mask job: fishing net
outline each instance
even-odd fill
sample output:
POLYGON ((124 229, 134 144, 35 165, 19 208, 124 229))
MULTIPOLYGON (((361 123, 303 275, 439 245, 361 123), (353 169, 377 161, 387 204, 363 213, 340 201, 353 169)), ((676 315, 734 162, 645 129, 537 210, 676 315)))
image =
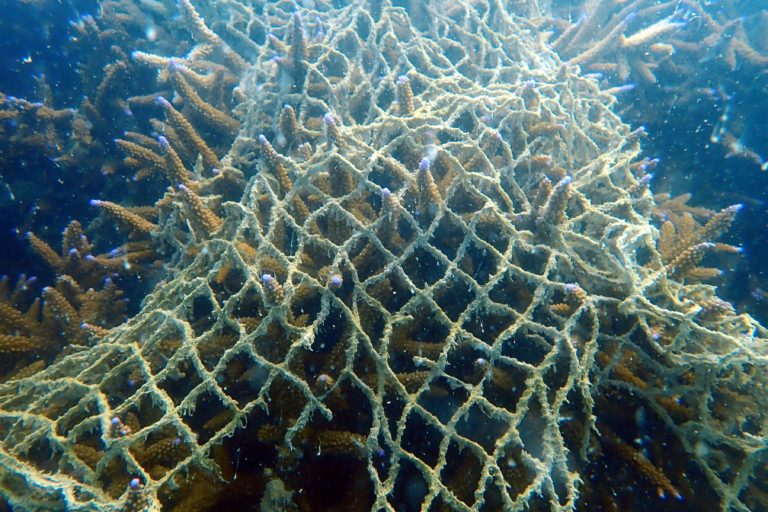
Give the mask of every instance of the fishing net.
MULTIPOLYGON (((140 313, 90 347, 73 347, 41 372, 0 386, 0 464, 4 494, 20 510, 172 509, 192 487, 231 484, 235 438, 273 451, 262 479, 261 510, 298 510, 300 484, 327 461, 346 460, 346 484, 357 497, 347 510, 573 510, 594 452, 611 450, 631 461, 662 495, 682 493, 674 468, 654 465, 597 414, 618 397, 645 409, 726 507, 744 510, 754 471, 765 464, 765 332, 750 319, 717 304, 713 286, 685 283, 687 269, 694 267, 737 213, 733 207, 676 239, 671 257, 662 257, 651 220, 653 203, 639 157, 639 138, 611 110, 613 98, 558 60, 532 26, 493 1, 358 3, 335 9, 320 4, 294 12, 292 4, 222 4, 231 33, 250 33, 259 53, 240 81, 239 132, 217 175, 178 188, 166 205, 154 238, 175 255, 166 280, 147 297, 140 313), (222 201, 205 186, 227 173, 243 176, 242 200, 222 201)), ((242 49, 232 35, 220 44, 242 49)))

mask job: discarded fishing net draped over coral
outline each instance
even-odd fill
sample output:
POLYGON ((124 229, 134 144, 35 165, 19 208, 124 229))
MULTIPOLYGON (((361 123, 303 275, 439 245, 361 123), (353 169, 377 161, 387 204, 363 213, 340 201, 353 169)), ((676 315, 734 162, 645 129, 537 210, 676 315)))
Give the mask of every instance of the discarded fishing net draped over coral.
MULTIPOLYGON (((768 508, 760 483, 766 475, 766 331, 746 315, 738 315, 704 281, 715 272, 703 264, 711 253, 736 251, 717 241, 737 216, 738 204, 699 222, 687 210, 673 216, 660 232, 652 227, 648 162, 639 158, 639 136, 610 111, 613 98, 557 58, 535 34, 535 27, 495 2, 374 2, 299 10, 291 3, 247 5, 229 1, 211 9, 182 0, 180 11, 198 44, 185 58, 134 52, 131 62, 155 71, 165 92, 147 91, 161 137, 131 132, 116 142, 139 177, 161 176, 169 189, 149 208, 129 208, 101 199, 91 203, 129 230, 131 243, 167 259, 168 278, 146 297, 141 313, 111 330, 85 323, 88 336, 71 324, 74 342, 33 375, 22 371, 0 384, 0 472, 5 500, 18 509, 216 510, 239 496, 256 497, 262 510, 558 510, 654 507, 663 498, 670 507, 718 503, 724 511, 768 508)), ((3 353, 30 352, 39 338, 19 310, 0 303, 2 323, 17 322, 17 333, 2 336, 3 353)), ((56 263, 68 258, 39 243, 36 250, 56 263)))
POLYGON ((761 230, 768 223, 762 195, 768 186, 768 178, 759 171, 767 169, 768 137, 761 124, 768 114, 764 100, 768 74, 768 40, 764 37, 768 28, 768 3, 745 0, 715 2, 692 0, 661 2, 650 0, 615 1, 611 0, 587 0, 579 2, 551 2, 551 10, 539 15, 542 31, 551 31, 550 42, 561 58, 580 67, 617 93, 618 111, 625 122, 646 127, 650 135, 643 145, 644 150, 661 159, 665 164, 656 171, 655 188, 696 192, 696 203, 703 205, 724 201, 743 202, 747 206, 731 234, 740 239, 746 250, 738 265, 752 268, 730 272, 720 281, 720 293, 760 319, 766 318, 765 284, 759 270, 764 260, 761 230))

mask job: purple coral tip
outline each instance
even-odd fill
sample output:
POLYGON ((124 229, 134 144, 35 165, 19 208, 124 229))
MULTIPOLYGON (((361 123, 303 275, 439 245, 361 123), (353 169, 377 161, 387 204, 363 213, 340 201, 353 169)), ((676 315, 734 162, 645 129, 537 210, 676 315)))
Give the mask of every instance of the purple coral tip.
POLYGON ((390 189, 386 188, 386 187, 381 190, 381 196, 383 199, 387 199, 392 196, 390 195, 392 194, 390 190, 390 189))
POLYGON ((165 108, 169 108, 171 105, 169 101, 165 98, 162 96, 157 96, 156 100, 158 104, 165 108))
POLYGON ((341 287, 343 280, 340 274, 335 274, 330 277, 330 283, 332 287, 341 287))
POLYGON ((737 212, 743 209, 744 208, 744 204, 740 203, 732 206, 731 209, 735 212, 737 212))
POLYGON ((578 285, 571 283, 569 283, 565 285, 565 291, 569 293, 574 293, 579 288, 578 285))
POLYGON ((409 78, 405 75, 399 75, 396 82, 398 85, 402 85, 408 83, 409 83, 409 78))
POLYGON ((427 171, 430 169, 431 163, 429 159, 425 157, 426 158, 422 158, 419 164, 419 170, 423 172, 427 171))
POLYGON ((89 202, 90 205, 93 206, 97 207, 101 205, 102 203, 102 201, 97 199, 91 199, 89 202))
POLYGON ((141 483, 139 479, 137 478, 135 478, 131 480, 129 486, 130 484, 131 489, 135 489, 133 490, 139 489, 141 483))
POLYGON ((96 259, 93 255, 89 254, 85 256, 85 259, 90 262, 96 261, 94 260, 96 259))
POLYGON ((265 273, 263 274, 262 275, 262 282, 265 284, 271 283, 274 278, 269 274, 265 273))
POLYGON ((572 183, 573 179, 571 176, 565 176, 559 183, 559 185, 566 186, 572 183))
POLYGON ((119 426, 121 422, 120 421, 118 417, 113 417, 111 421, 112 426, 119 426))
POLYGON ((159 145, 160 143, 161 148, 165 150, 170 147, 170 144, 167 138, 160 134, 157 138, 159 145))
POLYGON ((258 138, 258 140, 261 145, 265 145, 269 144, 268 140, 267 139, 263 134, 259 134, 257 138, 258 138))
POLYGON ((326 125, 331 126, 335 124, 335 120, 332 113, 330 112, 326 112, 323 118, 326 125))

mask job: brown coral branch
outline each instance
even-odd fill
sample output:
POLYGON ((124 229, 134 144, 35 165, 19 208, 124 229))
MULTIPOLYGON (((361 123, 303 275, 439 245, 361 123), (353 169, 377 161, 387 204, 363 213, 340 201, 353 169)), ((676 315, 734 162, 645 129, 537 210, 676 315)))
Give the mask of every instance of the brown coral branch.
POLYGON ((60 269, 63 265, 63 260, 49 245, 31 232, 27 232, 27 237, 33 250, 53 269, 60 269))
POLYGON ((402 75, 396 79, 397 95, 398 107, 401 115, 406 116, 414 115, 414 102, 413 93, 408 76, 402 75))
POLYGON ((610 449, 632 465, 647 479, 656 486, 659 496, 663 498, 667 493, 673 496, 678 500, 682 500, 682 496, 662 470, 649 461, 641 452, 621 441, 615 434, 609 433, 606 429, 602 429, 610 449))
POLYGON ((115 203, 109 201, 97 200, 95 199, 90 201, 91 205, 99 207, 124 224, 137 231, 147 233, 157 230, 158 226, 148 221, 142 217, 115 203))
POLYGON ((160 136, 158 139, 161 149, 165 156, 166 167, 164 165, 164 170, 169 180, 173 186, 184 186, 191 189, 197 189, 198 185, 192 178, 190 173, 186 168, 182 160, 177 153, 166 137, 160 136))
POLYGON ((169 74, 174 88, 184 99, 186 104, 198 115, 211 125, 230 134, 237 132, 240 127, 240 123, 226 113, 219 110, 203 100, 187 81, 183 75, 181 69, 181 65, 172 61, 169 65, 169 74))
POLYGON ((537 223, 552 226, 556 226, 562 224, 565 219, 565 212, 570 193, 570 188, 572 181, 571 177, 567 176, 554 186, 537 220, 537 223))
POLYGON ((232 66, 235 71, 243 71, 247 66, 246 61, 228 45, 214 32, 209 28, 189 0, 181 0, 180 4, 182 12, 189 21, 193 32, 196 38, 209 43, 215 47, 220 49, 228 64, 232 66))
POLYGON ((160 96, 156 100, 163 108, 168 118, 178 131, 188 145, 196 150, 202 156, 204 164, 208 170, 221 168, 221 162, 213 151, 200 136, 189 121, 179 112, 173 106, 168 100, 160 96))
POLYGON ((283 161, 283 157, 276 151, 272 145, 263 134, 259 134, 258 139, 261 149, 265 156, 272 172, 276 175, 280 184, 282 194, 288 193, 291 189, 293 184, 290 178, 286 167, 283 161))
POLYGON ((82 320, 76 309, 60 291, 52 287, 46 287, 43 291, 43 296, 45 300, 45 310, 61 327, 70 343, 79 344, 84 344, 86 340, 85 335, 85 331, 81 328, 82 320))
POLYGON ((24 336, 0 334, 0 352, 5 354, 21 352, 29 352, 38 350, 45 345, 40 339, 24 336))
POLYGON ((188 217, 193 225, 201 230, 207 237, 215 232, 222 226, 223 222, 218 216, 205 205, 199 195, 185 185, 179 185, 179 189, 183 195, 184 201, 187 206, 188 217))

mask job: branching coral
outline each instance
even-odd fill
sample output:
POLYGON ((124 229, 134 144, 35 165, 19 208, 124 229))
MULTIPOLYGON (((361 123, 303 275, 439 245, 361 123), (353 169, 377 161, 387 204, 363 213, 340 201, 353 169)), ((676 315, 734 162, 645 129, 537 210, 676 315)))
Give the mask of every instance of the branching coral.
POLYGON ((646 123, 660 124, 667 121, 670 111, 686 108, 694 130, 702 122, 697 119, 707 109, 720 109, 720 118, 711 133, 711 142, 724 145, 727 156, 752 160, 764 171, 768 164, 760 153, 766 151, 764 144, 756 149, 747 145, 746 139, 756 140, 757 123, 745 123, 737 118, 760 119, 745 112, 734 112, 732 94, 743 100, 763 89, 762 78, 768 65, 768 48, 761 36, 768 22, 768 11, 759 9, 749 2, 732 2, 727 5, 717 6, 698 0, 658 2, 647 0, 625 2, 601 1, 570 3, 571 12, 560 12, 555 7, 550 25, 554 30, 552 44, 564 59, 594 73, 611 92, 622 93, 636 89, 631 98, 632 114, 646 123), (659 103, 663 103, 667 108, 657 108, 659 103))
MULTIPOLYGON (((677 260, 691 248, 712 243, 734 218, 734 208, 661 236, 651 223, 653 200, 639 155, 639 138, 610 109, 611 99, 529 35, 534 26, 493 2, 406 3, 404 8, 376 2, 296 12, 292 3, 267 4, 256 17, 265 31, 252 66, 186 1, 181 5, 200 45, 183 60, 133 54, 179 96, 180 105, 153 100, 173 128, 161 136, 133 134, 117 142, 141 175, 161 173, 170 187, 154 205, 158 218, 148 227, 116 205, 94 203, 167 251, 169 275, 147 298, 140 313, 91 346, 59 358, 35 375, 0 385, 0 468, 6 500, 20 508, 184 508, 205 490, 205 509, 222 508, 247 485, 265 508, 371 510, 573 510, 597 495, 624 502, 628 482, 654 492, 633 495, 632 509, 652 508, 661 492, 693 504, 718 502, 723 509, 747 510, 764 470, 766 333, 755 321, 719 305, 713 287, 689 283, 677 260), (239 107, 212 97, 204 73, 241 74, 239 107), (666 460, 635 447, 630 432, 670 451, 666 460), (211 127, 237 134, 227 154, 218 154, 211 127), (750 397, 738 414, 726 407, 731 396, 750 397), (627 422, 628 409, 643 411, 644 421, 627 422), (706 492, 692 493, 688 482, 695 480, 706 492), (215 173, 206 146, 220 161, 215 173)), ((247 6, 232 1, 231 12, 252 13, 247 6)), ((41 249, 54 262, 63 255, 41 249)))
POLYGON ((9 290, 9 281, 6 277, 0 283, 0 352, 12 356, 3 362, 1 371, 3 380, 11 380, 31 375, 49 363, 65 349, 86 345, 94 340, 105 336, 110 328, 125 320, 125 305, 122 291, 109 279, 97 290, 92 289, 84 290, 70 277, 65 275, 58 278, 55 287, 45 287, 41 298, 33 298, 34 288, 33 281, 20 276, 13 291, 9 290))

